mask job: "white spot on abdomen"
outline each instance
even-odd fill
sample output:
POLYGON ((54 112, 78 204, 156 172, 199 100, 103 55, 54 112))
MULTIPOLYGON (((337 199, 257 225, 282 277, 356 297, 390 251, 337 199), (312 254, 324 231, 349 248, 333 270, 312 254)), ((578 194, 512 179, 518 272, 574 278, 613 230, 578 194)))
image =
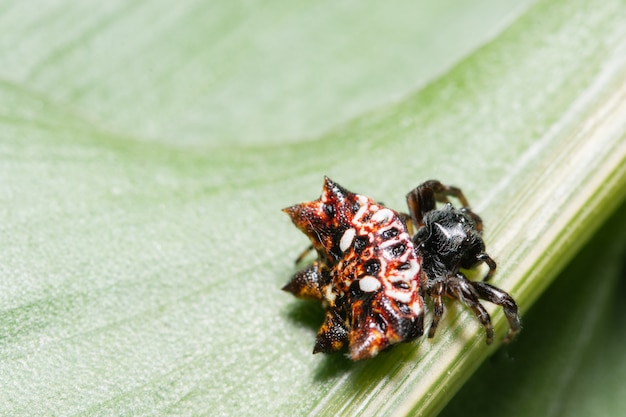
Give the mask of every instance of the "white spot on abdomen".
POLYGON ((372 221, 379 224, 385 224, 389 222, 393 219, 394 215, 393 211, 387 208, 385 208, 378 210, 373 216, 372 214, 371 221, 372 221))
POLYGON ((339 245, 341 251, 344 252, 351 246, 355 236, 356 232, 355 228, 350 228, 345 231, 340 240, 339 245))
POLYGON ((369 276, 365 276, 359 280, 359 285, 360 289, 364 292, 373 292, 378 290, 381 286, 381 282, 376 278, 368 275, 369 276))

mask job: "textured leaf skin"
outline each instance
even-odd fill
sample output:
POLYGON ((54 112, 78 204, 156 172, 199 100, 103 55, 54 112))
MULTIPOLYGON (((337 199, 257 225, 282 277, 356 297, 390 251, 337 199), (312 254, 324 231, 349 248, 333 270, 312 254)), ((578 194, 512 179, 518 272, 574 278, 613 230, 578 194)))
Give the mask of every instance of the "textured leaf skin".
MULTIPOLYGON (((1 3, 0 115, 0 415, 334 415, 338 413, 370 415, 433 414, 440 410, 489 353, 470 313, 450 308, 435 340, 400 347, 371 361, 353 365, 341 355, 321 359, 310 354, 310 343, 323 315, 314 305, 301 305, 279 290, 294 272, 293 260, 307 243, 279 210, 318 192, 324 174, 402 211, 406 192, 429 177, 461 186, 485 221, 485 242, 500 267, 493 281, 516 297, 524 314, 557 274, 619 205, 626 193, 624 3, 618 0, 553 0, 509 8, 518 2, 453 2, 401 10, 322 4, 286 7, 283 2, 248 4, 201 2, 172 6, 171 2, 47 2, 36 7, 26 2, 1 3), (414 33, 430 24, 437 30, 414 33), (372 22, 363 27, 345 22, 372 22)), ((500 312, 492 311, 498 335, 503 336, 506 325, 500 312)))

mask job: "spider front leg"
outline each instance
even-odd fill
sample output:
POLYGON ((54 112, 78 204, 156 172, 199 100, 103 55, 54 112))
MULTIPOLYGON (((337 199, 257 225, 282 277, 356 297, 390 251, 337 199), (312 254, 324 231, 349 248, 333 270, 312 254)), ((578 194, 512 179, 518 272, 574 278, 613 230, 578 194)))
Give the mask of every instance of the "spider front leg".
POLYGON ((433 338, 436 332, 440 320, 443 315, 444 311, 443 297, 445 292, 444 283, 440 282, 433 287, 428 293, 432 300, 434 309, 432 322, 429 330, 428 337, 433 338))
POLYGON ((483 262, 489 267, 489 271, 487 273, 483 278, 482 281, 489 281, 494 274, 496 270, 497 266, 496 262, 486 253, 482 253, 477 256, 478 263, 479 262, 483 262))
POLYGON ((482 221, 480 217, 469 208, 469 203, 460 188, 443 184, 437 180, 428 180, 409 192, 406 197, 409 210, 409 215, 414 226, 418 229, 424 225, 424 218, 425 214, 436 209, 436 202, 449 203, 448 197, 455 197, 461 204, 461 211, 465 212, 475 223, 478 231, 482 231, 482 221))
POLYGON ((509 331, 503 343, 507 343, 511 341, 521 329, 521 320, 518 311, 518 307, 515 301, 509 294, 502 290, 485 282, 477 281, 472 281, 471 283, 474 288, 480 297, 480 298, 497 305, 501 306, 509 324, 509 331))
POLYGON ((494 332, 490 316, 479 300, 484 300, 502 307, 504 313, 509 325, 509 331, 503 342, 508 344, 517 334, 521 328, 521 320, 518 311, 518 306, 512 297, 504 291, 492 285, 482 281, 470 281, 463 274, 459 273, 457 275, 449 277, 439 284, 432 287, 428 293, 433 300, 435 307, 435 312, 432 326, 429 332, 429 337, 433 337, 435 333, 438 322, 443 312, 443 305, 437 307, 441 302, 441 290, 438 286, 442 285, 445 295, 453 299, 458 300, 472 309, 477 318, 484 327, 486 332, 486 344, 491 344, 493 342, 494 332), (440 313, 437 308, 441 308, 440 313))
MULTIPOLYGON (((490 316, 484 307, 480 302, 481 294, 474 287, 474 282, 470 281, 462 274, 458 274, 448 277, 442 283, 446 295, 454 300, 458 300, 467 306, 471 308, 478 319, 485 329, 486 333, 486 344, 492 344, 494 336, 494 330, 492 325, 490 316)), ((429 333, 429 337, 435 336, 431 326, 431 330, 429 333)))

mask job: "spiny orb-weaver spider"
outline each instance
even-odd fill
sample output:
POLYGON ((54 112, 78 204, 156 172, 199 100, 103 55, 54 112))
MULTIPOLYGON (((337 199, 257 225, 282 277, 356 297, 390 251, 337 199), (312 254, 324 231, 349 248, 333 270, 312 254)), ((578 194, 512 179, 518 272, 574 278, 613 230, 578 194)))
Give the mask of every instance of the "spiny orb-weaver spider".
POLYGON ((481 236, 483 227, 480 217, 473 212, 460 189, 432 180, 425 182, 407 194, 409 214, 398 213, 365 196, 352 193, 326 177, 322 193, 318 200, 298 204, 284 209, 296 226, 310 238, 312 246, 295 261, 300 261, 311 248, 317 252, 317 259, 296 274, 283 289, 300 298, 317 299, 326 307, 325 321, 318 332, 313 352, 335 352, 347 346, 352 361, 370 358, 397 343, 412 341, 423 334, 424 296, 432 299, 433 317, 428 336, 433 337, 444 311, 444 297, 457 300, 471 308, 486 330, 486 344, 492 343, 494 334, 490 316, 481 303, 482 299, 501 306, 509 323, 509 331, 505 341, 511 340, 520 330, 518 308, 512 297, 502 290, 487 283, 495 271, 496 263, 487 253, 481 236), (470 281, 460 270, 473 268, 484 262, 490 269, 482 281, 470 281), (447 197, 455 197, 463 206, 459 209, 453 207, 447 197), (438 209, 437 202, 446 204, 438 209))

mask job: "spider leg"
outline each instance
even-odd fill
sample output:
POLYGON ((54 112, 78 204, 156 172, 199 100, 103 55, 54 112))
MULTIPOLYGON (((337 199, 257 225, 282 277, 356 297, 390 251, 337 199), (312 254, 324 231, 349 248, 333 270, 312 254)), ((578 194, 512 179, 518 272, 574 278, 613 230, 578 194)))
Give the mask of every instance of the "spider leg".
POLYGON ((314 246, 313 245, 309 245, 304 251, 299 254, 295 261, 295 263, 296 265, 300 263, 314 248, 314 246))
POLYGON ((414 225, 411 217, 412 216, 407 213, 403 213, 401 212, 397 214, 401 217, 400 218, 405 222, 409 235, 413 236, 415 232, 414 225))
POLYGON ((433 338, 435 334, 440 320, 443 315, 444 311, 443 297, 444 293, 444 286, 442 282, 435 285, 431 290, 429 294, 433 302, 434 309, 432 322, 429 331, 428 337, 433 338))
POLYGON ((517 304, 511 296, 502 290, 485 282, 479 281, 472 281, 471 283, 474 288, 480 297, 480 298, 497 305, 501 306, 509 324, 509 331, 503 343, 507 343, 511 341, 521 329, 521 323, 517 304))
POLYGON ((439 181, 431 180, 420 185, 408 193, 406 197, 410 215, 412 222, 416 229, 418 229, 424 225, 423 216, 424 218, 425 213, 432 211, 436 208, 436 203, 435 192, 432 186, 437 184, 442 185, 439 181))
POLYGON ((486 282, 490 280, 495 272, 497 267, 497 265, 495 261, 489 255, 485 253, 481 253, 475 258, 480 262, 484 262, 489 268, 489 270, 487 274, 483 277, 482 281, 486 282))
POLYGON ((479 216, 472 211, 469 207, 469 203, 460 188, 443 184, 437 180, 428 180, 409 192, 406 197, 410 215, 414 226, 418 229, 424 225, 423 219, 425 214, 435 209, 437 202, 444 203, 449 203, 448 197, 455 197, 461 204, 462 210, 473 219, 479 232, 482 230, 482 221, 479 216))
POLYGON ((475 224, 476 230, 480 233, 482 233, 484 227, 483 226, 483 222, 480 216, 477 214, 467 206, 463 206, 460 210, 470 217, 474 222, 475 224))
POLYGON ((493 342, 494 332, 490 316, 480 302, 481 294, 474 287, 475 282, 470 281, 460 273, 455 276, 449 277, 446 283, 447 294, 453 298, 457 299, 472 309, 480 322, 484 326, 486 333, 486 344, 488 345, 493 342))

